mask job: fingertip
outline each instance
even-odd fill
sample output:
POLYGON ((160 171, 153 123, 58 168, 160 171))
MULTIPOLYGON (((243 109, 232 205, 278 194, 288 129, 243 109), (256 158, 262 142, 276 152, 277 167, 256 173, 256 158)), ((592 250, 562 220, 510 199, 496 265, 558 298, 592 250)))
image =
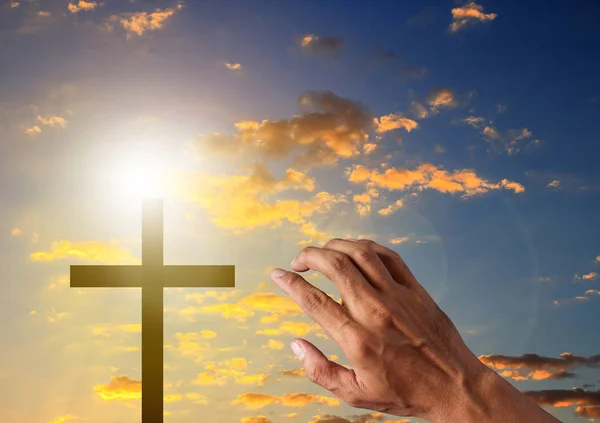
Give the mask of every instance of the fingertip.
POLYGON ((298 359, 302 361, 306 354, 306 347, 300 341, 300 339, 293 339, 290 345, 292 350, 297 357, 298 359))

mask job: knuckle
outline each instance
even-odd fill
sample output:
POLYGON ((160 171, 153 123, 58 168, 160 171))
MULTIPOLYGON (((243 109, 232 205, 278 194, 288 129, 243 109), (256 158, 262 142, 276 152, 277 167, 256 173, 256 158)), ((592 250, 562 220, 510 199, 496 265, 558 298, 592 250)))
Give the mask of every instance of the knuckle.
POLYGON ((356 359, 360 360, 366 358, 370 355, 370 349, 368 335, 361 332, 356 331, 352 333, 347 337, 348 343, 352 351, 352 356, 356 359))
POLYGON ((302 297, 302 302, 305 308, 309 312, 313 312, 318 310, 322 308, 327 300, 328 297, 321 291, 315 289, 311 289, 306 291, 302 297))
POLYGON ((382 304, 379 304, 371 309, 371 315, 376 324, 381 327, 389 327, 393 326, 394 322, 394 316, 390 309, 386 306, 382 304))
POLYGON ((314 383, 322 386, 323 380, 323 375, 324 373, 321 367, 317 366, 313 366, 306 369, 306 375, 309 380, 314 383))
POLYGON ((350 317, 346 317, 341 323, 339 327, 338 328, 338 332, 342 335, 345 339, 347 335, 355 330, 354 323, 354 322, 350 317))
POLYGON ((337 242, 342 241, 342 239, 337 237, 329 240, 322 246, 325 248, 329 248, 332 244, 337 242))
POLYGON ((332 270, 337 273, 341 273, 351 265, 350 258, 345 254, 336 252, 331 254, 329 262, 332 270))
POLYGON ((302 278, 299 274, 292 272, 286 272, 286 273, 282 278, 284 282, 285 283, 289 286, 291 287, 299 282, 302 278))
POLYGON ((378 243, 370 239, 360 239, 359 242, 360 243, 365 245, 371 248, 378 243))
POLYGON ((305 246, 305 247, 301 249, 297 257, 299 258, 301 257, 303 258, 313 253, 317 248, 313 246, 305 246))
POLYGON ((374 260, 378 257, 376 252, 371 248, 367 246, 363 246, 363 247, 357 249, 354 254, 354 258, 359 262, 364 263, 372 262, 374 260))

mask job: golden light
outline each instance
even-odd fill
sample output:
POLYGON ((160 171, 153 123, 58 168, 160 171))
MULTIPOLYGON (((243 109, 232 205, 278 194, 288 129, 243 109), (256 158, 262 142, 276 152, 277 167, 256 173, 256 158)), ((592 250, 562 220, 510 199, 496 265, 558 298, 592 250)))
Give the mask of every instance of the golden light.
POLYGON ((174 149, 169 149, 164 143, 138 142, 121 143, 117 146, 113 145, 104 153, 97 157, 100 162, 102 183, 110 192, 111 196, 116 196, 119 201, 124 201, 138 204, 144 198, 167 198, 173 195, 173 172, 184 166, 184 161, 176 155, 174 149))

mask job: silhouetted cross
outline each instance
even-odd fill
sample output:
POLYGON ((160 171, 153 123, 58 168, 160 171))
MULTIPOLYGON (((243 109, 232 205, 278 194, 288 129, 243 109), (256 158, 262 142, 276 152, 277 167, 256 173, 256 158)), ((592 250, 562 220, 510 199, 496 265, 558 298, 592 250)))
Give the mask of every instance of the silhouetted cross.
POLYGON ((142 423, 162 423, 164 410, 163 401, 163 288, 170 287, 235 287, 235 265, 163 265, 163 202, 158 199, 144 199, 143 203, 142 224, 142 265, 119 265, 115 266, 101 265, 70 265, 70 287, 120 287, 131 288, 136 287, 142 289, 142 323, 141 328, 142 360, 142 423))

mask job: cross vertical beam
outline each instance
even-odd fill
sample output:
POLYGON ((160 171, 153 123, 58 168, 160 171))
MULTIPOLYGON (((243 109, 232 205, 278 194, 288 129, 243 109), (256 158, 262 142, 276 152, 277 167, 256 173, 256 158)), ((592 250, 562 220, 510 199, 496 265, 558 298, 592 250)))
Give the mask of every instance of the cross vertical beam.
POLYGON ((164 328, 163 307, 163 288, 187 288, 212 287, 235 288, 235 265, 163 265, 163 202, 158 199, 145 199, 142 205, 142 266, 128 265, 110 266, 100 265, 70 265, 70 286, 79 288, 110 287, 142 288, 142 381, 141 385, 142 423, 162 423, 164 414, 163 395, 164 388, 163 343, 164 328), (204 283, 202 279, 210 281, 204 283))
POLYGON ((144 199, 142 209, 142 259, 143 277, 146 285, 142 291, 141 343, 142 347, 141 367, 142 389, 141 397, 142 407, 142 423, 163 423, 164 406, 163 401, 164 379, 163 358, 164 352, 163 341, 164 329, 162 271, 163 261, 163 204, 161 199, 144 199))

